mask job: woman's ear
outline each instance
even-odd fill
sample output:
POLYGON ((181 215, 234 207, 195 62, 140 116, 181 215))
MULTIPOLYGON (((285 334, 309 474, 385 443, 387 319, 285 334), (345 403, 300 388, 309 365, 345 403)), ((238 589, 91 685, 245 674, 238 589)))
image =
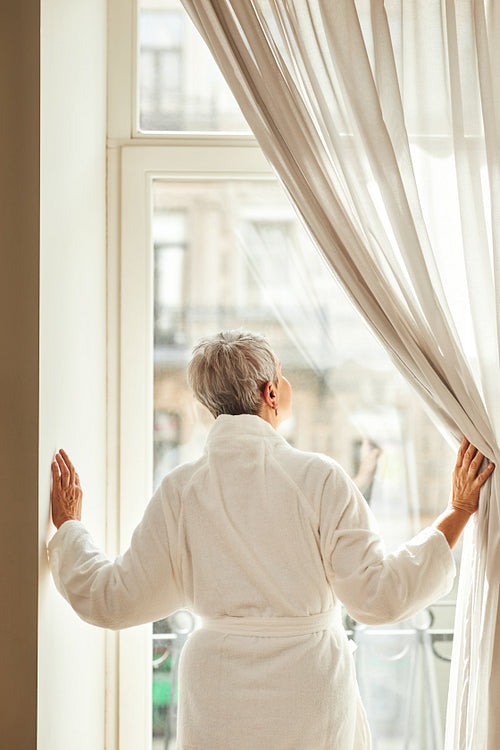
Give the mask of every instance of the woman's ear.
POLYGON ((265 384, 263 395, 266 405, 273 409, 277 408, 276 407, 276 386, 270 381, 265 384))

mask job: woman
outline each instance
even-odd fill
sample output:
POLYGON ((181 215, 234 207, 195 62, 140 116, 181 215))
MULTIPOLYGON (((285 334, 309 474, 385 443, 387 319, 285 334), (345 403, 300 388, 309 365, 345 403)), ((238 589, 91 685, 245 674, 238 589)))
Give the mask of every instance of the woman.
POLYGON ((53 464, 52 515, 58 530, 49 545, 52 572, 59 589, 82 618, 99 626, 117 629, 163 618, 176 609, 187 608, 201 616, 204 626, 190 637, 181 657, 178 723, 178 750, 363 750, 370 747, 369 731, 356 684, 354 664, 340 616, 340 601, 357 621, 382 624, 404 619, 450 590, 455 572, 451 550, 478 503, 480 488, 494 469, 491 463, 480 473, 483 456, 464 439, 458 453, 450 505, 434 524, 395 552, 386 555, 372 515, 358 489, 334 460, 322 455, 292 449, 275 429, 291 414, 292 390, 266 340, 258 335, 229 330, 197 345, 187 372, 191 389, 216 419, 210 431, 204 454, 196 461, 179 466, 164 478, 133 535, 129 551, 112 563, 96 548, 80 520, 82 494, 78 476, 65 452, 58 453, 53 464))

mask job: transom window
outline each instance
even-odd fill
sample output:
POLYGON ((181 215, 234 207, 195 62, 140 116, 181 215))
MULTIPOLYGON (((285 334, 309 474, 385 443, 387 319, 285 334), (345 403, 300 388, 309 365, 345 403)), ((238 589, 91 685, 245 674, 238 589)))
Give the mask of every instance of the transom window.
POLYGON ((139 7, 139 55, 138 59, 139 103, 139 129, 144 132, 250 132, 248 127, 235 100, 211 56, 179 0, 141 0, 139 7))

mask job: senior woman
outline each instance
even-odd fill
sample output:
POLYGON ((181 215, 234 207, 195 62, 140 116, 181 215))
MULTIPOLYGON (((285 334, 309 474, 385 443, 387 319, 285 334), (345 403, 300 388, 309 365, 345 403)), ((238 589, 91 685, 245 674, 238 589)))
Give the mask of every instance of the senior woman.
POLYGON ((478 506, 479 490, 494 468, 491 463, 481 472, 482 455, 464 439, 458 454, 449 506, 433 525, 391 554, 386 553, 371 513, 359 490, 333 459, 293 449, 275 429, 291 414, 292 389, 266 339, 254 334, 229 330, 196 345, 187 377, 194 394, 215 416, 202 457, 173 470, 164 479, 149 504, 125 554, 111 563, 99 550, 80 521, 82 493, 78 477, 66 453, 59 451, 53 464, 52 515, 58 530, 49 544, 51 568, 59 590, 83 619, 98 626, 117 629, 159 619, 182 607, 201 615, 203 626, 190 637, 181 656, 178 721, 178 750, 364 750, 370 747, 369 730, 357 688, 353 658, 341 622, 340 601, 354 618, 367 624, 400 621, 449 591, 456 570, 450 549, 478 506))

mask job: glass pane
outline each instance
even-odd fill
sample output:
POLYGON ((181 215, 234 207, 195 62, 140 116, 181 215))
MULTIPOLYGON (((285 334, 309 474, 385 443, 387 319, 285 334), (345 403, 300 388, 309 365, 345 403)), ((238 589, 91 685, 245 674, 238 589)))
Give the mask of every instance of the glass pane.
MULTIPOLYGON (((273 180, 156 181, 153 190, 153 232, 155 261, 154 348, 154 484, 179 463, 199 457, 212 419, 193 399, 187 388, 185 374, 191 348, 197 339, 225 328, 243 328, 267 334, 294 389, 293 416, 280 428, 289 442, 298 448, 326 453, 338 460, 359 483, 378 520, 388 548, 394 548, 432 521, 447 503, 453 455, 385 353, 353 309, 301 227, 280 188, 273 180), (378 459, 370 450, 370 445, 382 448, 378 459)), ((454 609, 454 597, 395 627, 365 627, 345 617, 346 628, 358 647, 355 656, 359 682, 377 750, 434 750, 442 746, 454 609)), ((174 747, 176 704, 176 666, 181 647, 197 621, 186 612, 155 624, 153 654, 154 748, 174 747)))
POLYGON ((139 40, 138 83, 139 129, 144 132, 188 131, 193 132, 250 132, 236 102, 208 50, 182 6, 180 0, 141 0, 139 7, 139 40))

